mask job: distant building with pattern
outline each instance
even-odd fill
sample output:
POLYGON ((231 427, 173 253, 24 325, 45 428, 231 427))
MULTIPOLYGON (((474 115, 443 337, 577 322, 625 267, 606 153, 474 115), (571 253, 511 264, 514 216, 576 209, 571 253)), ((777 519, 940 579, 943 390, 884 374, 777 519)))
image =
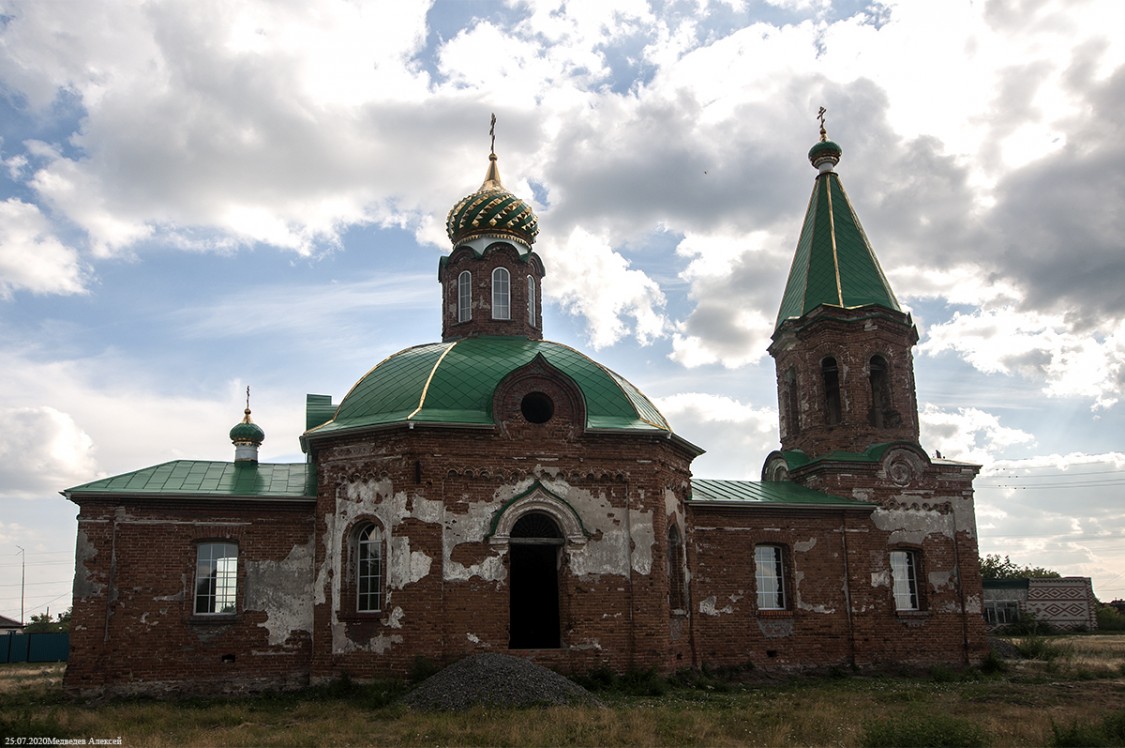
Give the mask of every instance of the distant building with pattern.
POLYGON ((1093 631, 1097 629, 1097 601, 1093 593, 1092 580, 1087 577, 1063 577, 1055 578, 983 579, 984 616, 989 627, 994 628, 1013 624, 1030 619, 1062 631, 1093 631))
POLYGON ((655 405, 626 379, 573 348, 543 339, 541 304, 545 264, 532 249, 539 225, 530 205, 503 188, 494 151, 482 186, 453 206, 446 221, 452 251, 438 265, 443 337, 392 355, 365 374, 341 400, 309 394, 302 464, 265 464, 256 459, 264 434, 247 410, 230 434, 236 453, 233 462, 175 461, 70 488, 63 494, 79 508, 68 689, 80 693, 241 690, 408 673, 419 657, 444 664, 477 652, 510 652, 566 673, 607 667, 616 671, 750 665, 765 671, 975 663, 986 649, 972 484, 979 466, 930 457, 920 445, 912 349, 918 337, 912 318, 898 304, 835 170, 842 151, 822 130, 809 156, 817 174, 769 349, 776 363, 781 447, 766 458, 761 481, 696 479, 690 465, 703 450, 677 435, 655 405))

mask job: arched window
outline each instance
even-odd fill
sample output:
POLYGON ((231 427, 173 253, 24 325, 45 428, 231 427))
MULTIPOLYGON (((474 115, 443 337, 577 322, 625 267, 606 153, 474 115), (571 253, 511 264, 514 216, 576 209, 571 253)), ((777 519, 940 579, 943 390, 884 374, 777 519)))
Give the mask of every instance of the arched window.
POLYGON ((799 408, 795 369, 791 366, 784 374, 784 400, 785 436, 792 438, 799 433, 799 408))
POLYGON ((677 526, 673 524, 669 527, 667 549, 667 570, 669 581, 669 601, 670 609, 674 611, 686 609, 686 605, 683 568, 683 544, 677 526))
POLYGON ((841 405, 839 373, 836 359, 832 357, 827 357, 821 361, 825 400, 825 422, 829 425, 839 424, 841 420, 841 405))
POLYGON ((472 304, 472 276, 470 272, 466 270, 461 272, 458 277, 457 288, 457 322, 465 322, 471 320, 472 314, 471 306, 472 304))
POLYGON ((536 327, 536 293, 535 280, 533 276, 527 275, 527 295, 528 317, 528 324, 532 327, 536 327))
POLYGON ((379 612, 382 608, 384 571, 382 537, 378 527, 373 524, 366 524, 360 528, 356 536, 356 587, 357 595, 356 608, 357 612, 379 612))
POLYGON ((492 319, 510 320, 510 274, 505 268, 496 268, 492 275, 492 319))
POLYGON ((892 407, 888 366, 886 361, 882 356, 876 355, 869 360, 869 379, 871 394, 871 403, 870 424, 880 428, 886 425, 886 416, 892 407))

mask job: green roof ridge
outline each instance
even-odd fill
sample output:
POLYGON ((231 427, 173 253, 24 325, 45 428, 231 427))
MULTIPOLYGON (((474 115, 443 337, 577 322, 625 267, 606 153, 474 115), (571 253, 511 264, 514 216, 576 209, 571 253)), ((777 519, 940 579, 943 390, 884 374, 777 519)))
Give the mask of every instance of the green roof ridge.
POLYGON ((788 319, 801 317, 822 305, 847 308, 875 305, 897 311, 901 309, 837 174, 833 171, 826 171, 817 176, 810 199, 777 318, 775 329, 788 319))

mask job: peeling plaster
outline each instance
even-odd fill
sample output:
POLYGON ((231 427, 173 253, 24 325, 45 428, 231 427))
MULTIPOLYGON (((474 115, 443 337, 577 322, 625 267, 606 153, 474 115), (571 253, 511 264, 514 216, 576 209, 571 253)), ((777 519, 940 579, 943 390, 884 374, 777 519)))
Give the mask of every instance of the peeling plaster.
MULTIPOLYGON (((347 483, 337 491, 335 511, 325 516, 325 532, 323 540, 326 561, 317 571, 315 604, 330 603, 335 610, 340 605, 342 580, 345 573, 346 553, 344 532, 360 517, 374 516, 379 522, 385 535, 388 539, 386 564, 388 589, 400 589, 427 576, 432 569, 433 559, 424 553, 411 550, 409 537, 396 535, 395 530, 403 520, 412 517, 423 522, 441 524, 444 514, 444 506, 441 501, 430 500, 418 495, 408 496, 406 491, 394 492, 392 480, 386 479, 347 483)), ((382 654, 403 640, 399 634, 377 636, 360 645, 348 639, 346 624, 336 620, 334 612, 331 626, 333 652, 372 651, 382 654)), ((401 627, 402 610, 397 608, 391 613, 390 626, 401 627)))
POLYGON ((952 570, 947 570, 943 571, 937 570, 931 572, 927 575, 930 587, 936 591, 944 588, 948 588, 952 589, 954 586, 955 576, 952 570))
POLYGON ((800 594, 800 586, 805 576, 804 572, 799 571, 795 573, 795 595, 796 605, 799 609, 811 612, 825 614, 831 614, 836 612, 836 608, 831 608, 822 604, 814 605, 803 600, 800 594))
POLYGON ((887 509, 881 508, 872 513, 872 522, 879 529, 890 533, 890 545, 908 544, 921 546, 926 536, 932 534, 940 534, 947 537, 952 537, 954 528, 950 516, 934 511, 907 509, 887 509))
POLYGON ((889 570, 885 570, 871 573, 871 584, 873 588, 886 587, 890 588, 892 584, 892 578, 889 570))
POLYGON ((396 606, 389 615, 388 620, 388 626, 391 628, 398 629, 402 628, 402 622, 405 617, 405 614, 402 608, 396 606))
POLYGON ((632 544, 631 563, 633 571, 639 574, 647 576, 651 573, 653 552, 655 545, 655 535, 652 512, 629 510, 632 535, 632 544))
POLYGON ((86 564, 95 558, 98 553, 96 546, 90 541, 86 532, 80 525, 77 533, 76 550, 75 575, 73 585, 73 597, 77 600, 83 600, 102 595, 105 589, 105 584, 93 581, 94 574, 86 564))
POLYGON ((813 537, 806 541, 798 541, 793 543, 793 548, 795 552, 801 553, 805 553, 812 550, 817 545, 817 538, 813 537))
MULTIPOLYGON (((712 616, 717 616, 721 614, 730 614, 734 612, 733 605, 729 605, 720 609, 716 608, 717 599, 716 596, 710 596, 700 602, 699 609, 700 613, 712 616)), ((731 595, 732 599, 736 596, 731 595)))
POLYGON ((467 640, 472 643, 479 645, 481 642, 480 638, 469 631, 466 635, 467 640))
POLYGON ((476 502, 468 504, 468 512, 461 514, 447 514, 443 536, 443 576, 445 581, 466 581, 475 576, 485 581, 500 582, 506 578, 503 552, 486 557, 480 563, 467 566, 452 560, 453 551, 459 544, 482 542, 490 527, 497 505, 489 502, 476 502))
POLYGON ((313 629, 313 603, 311 591, 309 586, 313 568, 313 550, 311 542, 305 545, 293 547, 283 561, 246 561, 246 586, 245 609, 266 612, 266 621, 257 625, 267 630, 269 645, 283 645, 294 631, 311 633, 313 629))
POLYGON ((423 552, 410 550, 410 538, 401 536, 395 536, 390 539, 389 558, 393 563, 388 564, 387 585, 389 589, 402 589, 407 585, 421 580, 429 574, 434 560, 423 552))

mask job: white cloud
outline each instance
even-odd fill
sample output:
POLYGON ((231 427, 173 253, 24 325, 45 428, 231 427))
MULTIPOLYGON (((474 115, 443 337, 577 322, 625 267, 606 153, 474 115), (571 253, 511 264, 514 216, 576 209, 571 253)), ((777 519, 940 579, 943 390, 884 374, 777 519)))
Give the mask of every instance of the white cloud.
POLYGON ((954 411, 944 410, 926 403, 919 412, 920 441, 927 450, 940 452, 945 458, 985 465, 991 464, 1002 451, 1014 445, 1034 445, 1035 436, 1019 429, 1003 426, 995 415, 973 408, 959 408, 954 411))
POLYGON ((40 294, 75 294, 85 292, 83 268, 76 251, 64 245, 54 234, 50 223, 36 206, 15 198, 0 202, 0 299, 9 299, 14 292, 24 290, 40 294))
POLYGON ((96 469, 93 440, 80 428, 71 415, 49 406, 0 408, 0 482, 4 496, 24 499, 54 497, 59 489, 92 479, 96 469))
POLYGON ((655 399, 656 404, 671 424, 675 433, 708 450, 694 461, 692 467, 693 474, 706 478, 761 479, 762 457, 777 446, 777 411, 770 407, 755 407, 750 403, 729 397, 696 392, 686 392, 655 399))
POLYGON ((642 271, 631 267, 629 261, 611 248, 605 239, 576 227, 563 242, 553 244, 549 250, 552 272, 546 292, 567 310, 585 317, 591 344, 596 348, 610 345, 627 335, 631 328, 638 342, 646 344, 665 334, 666 322, 663 311, 666 300, 657 283, 642 271))
POLYGON ((1122 381, 1125 375, 1125 320, 1107 324, 1103 329, 1084 333, 1076 331, 1062 315, 1020 311, 1007 307, 1001 309, 956 313, 949 321, 932 325, 920 350, 931 356, 947 351, 956 352, 980 371, 988 373, 1016 374, 1039 383, 1046 395, 1057 397, 1081 397, 1093 399, 1095 408, 1109 408, 1117 402, 1122 381))

